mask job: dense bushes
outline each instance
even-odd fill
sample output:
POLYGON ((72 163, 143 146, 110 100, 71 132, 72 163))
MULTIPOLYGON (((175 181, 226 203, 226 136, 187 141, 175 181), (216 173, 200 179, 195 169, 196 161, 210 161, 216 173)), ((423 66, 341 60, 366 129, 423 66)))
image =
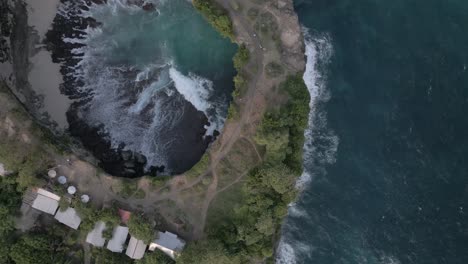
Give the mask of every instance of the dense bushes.
POLYGON ((21 194, 17 191, 15 179, 13 175, 8 177, 0 177, 0 219, 2 219, 0 222, 0 237, 5 237, 10 232, 14 230, 14 224, 15 222, 14 217, 19 208, 21 204, 21 194))
POLYGON ((37 234, 36 233, 23 235, 11 248, 9 254, 14 263, 23 264, 50 263, 66 263, 67 258, 65 253, 69 250, 67 247, 63 245, 62 238, 52 236, 45 234, 37 234))
POLYGON ((266 146, 267 157, 266 162, 274 164, 281 161, 297 174, 302 173, 302 150, 304 142, 304 131, 307 126, 308 120, 310 96, 304 83, 300 76, 290 76, 282 86, 282 89, 287 92, 290 98, 286 105, 277 110, 266 113, 256 136, 256 140, 258 144, 266 146))
POLYGON ((146 243, 148 243, 154 239, 154 231, 152 226, 150 225, 148 220, 143 218, 144 217, 134 214, 131 217, 129 223, 128 221, 129 232, 131 235, 140 240, 142 240, 146 243))
POLYGON ((243 44, 241 45, 240 45, 237 52, 233 58, 234 67, 237 71, 241 71, 244 66, 248 63, 250 55, 249 51, 245 45, 243 44))
POLYGON ((49 159, 42 149, 35 146, 28 146, 19 144, 18 142, 3 138, 0 138, 0 160, 8 170, 17 173, 17 177, 16 180, 18 189, 22 191, 29 187, 37 184, 39 180, 35 175, 40 171, 45 170, 49 162, 49 159))
POLYGON ((67 259, 73 258, 73 256, 66 256, 72 253, 67 242, 74 237, 70 235, 64 237, 57 234, 61 230, 56 230, 52 229, 45 232, 39 233, 36 231, 32 233, 21 234, 21 237, 14 229, 15 220, 14 218, 18 213, 21 203, 21 199, 22 193, 18 191, 17 184, 15 180, 15 175, 4 177, 0 177, 0 216, 2 220, 0 223, 0 263, 13 263, 24 264, 47 263, 65 263, 67 259))
POLYGON ((295 181, 302 171, 302 149, 304 141, 304 131, 307 125, 310 96, 300 75, 289 77, 282 85, 282 90, 290 97, 288 103, 275 110, 266 113, 255 138, 257 144, 265 146, 265 152, 263 164, 250 172, 242 188, 242 192, 238 199, 238 203, 229 215, 219 216, 219 220, 208 228, 208 240, 191 244, 183 252, 180 263, 189 263, 189 259, 194 258, 200 263, 255 263, 267 259, 272 260, 274 243, 283 218, 287 213, 287 207, 296 197, 295 181))
POLYGON ((232 23, 226 11, 220 6, 212 0, 193 0, 193 4, 202 14, 209 22, 216 29, 224 36, 230 38, 232 41, 234 38, 234 32, 232 23))
MULTIPOLYGON (((244 70, 245 65, 249 62, 250 57, 250 53, 246 46, 243 44, 239 46, 239 47, 237 52, 233 58, 234 67, 237 71, 237 75, 233 79, 235 87, 232 95, 234 99, 238 97, 244 91, 242 91, 246 85, 247 81, 246 74, 244 70)), ((235 102, 232 102, 229 108, 228 113, 228 119, 237 118, 239 110, 235 102)))

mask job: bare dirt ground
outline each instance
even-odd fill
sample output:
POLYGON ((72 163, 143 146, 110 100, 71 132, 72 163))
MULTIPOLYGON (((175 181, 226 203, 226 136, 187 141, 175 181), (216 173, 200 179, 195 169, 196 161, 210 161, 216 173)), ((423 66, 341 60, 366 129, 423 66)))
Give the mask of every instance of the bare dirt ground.
MULTIPOLYGON (((214 201, 218 199, 222 200, 222 194, 233 186, 241 182, 245 175, 262 161, 262 148, 256 145, 254 139, 255 131, 266 109, 273 106, 285 99, 278 92, 278 85, 290 74, 296 74, 303 71, 305 64, 301 31, 297 18, 293 11, 292 0, 215 0, 229 12, 234 24, 237 42, 245 44, 250 51, 250 60, 244 70, 248 77, 247 89, 235 100, 240 109, 238 117, 227 121, 223 132, 207 151, 211 161, 198 176, 186 174, 173 177, 166 181, 144 178, 137 180, 130 180, 113 177, 104 173, 88 162, 81 160, 76 155, 64 155, 54 152, 49 153, 55 162, 58 173, 68 177, 69 183, 75 185, 81 193, 89 194, 93 203, 97 206, 107 206, 116 201, 126 209, 142 211, 149 217, 154 219, 164 228, 177 233, 187 240, 197 239, 203 236, 209 210, 214 201), (283 72, 272 77, 266 73, 265 68, 270 62, 275 62, 282 66, 283 72), (266 22, 271 28, 265 31, 259 30, 266 22), (252 16, 252 10, 257 10, 257 16, 252 16)), ((11 114, 5 114, 0 121, 4 124, 11 119, 11 114)), ((14 127, 24 127, 23 121, 13 119, 14 127)), ((30 142, 34 142, 34 135, 28 132, 26 136, 30 142)), ((15 136, 20 136, 24 142, 23 132, 15 131, 15 136)), ((0 130, 9 130, 8 125, 0 126, 0 130)), ((0 103, 0 113, 7 110, 0 103)))

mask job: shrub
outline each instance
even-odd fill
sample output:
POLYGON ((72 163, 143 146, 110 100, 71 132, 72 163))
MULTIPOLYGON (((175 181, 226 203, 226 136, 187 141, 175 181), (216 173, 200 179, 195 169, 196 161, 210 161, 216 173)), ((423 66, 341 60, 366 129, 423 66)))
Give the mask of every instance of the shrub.
POLYGON ((223 9, 220 5, 216 3, 212 0, 193 0, 192 2, 195 8, 201 12, 201 13, 216 30, 223 36, 234 40, 234 32, 232 23, 229 16, 228 17, 227 11, 223 9))
POLYGON ((143 240, 145 243, 149 243, 154 237, 154 232, 152 227, 149 223, 149 221, 141 216, 134 214, 133 214, 130 219, 128 223, 129 231, 129 233, 139 240, 143 240))
POLYGON ((233 59, 234 67, 237 71, 241 71, 244 66, 248 63, 250 57, 250 53, 245 44, 241 44, 243 45, 240 45, 236 54, 234 55, 233 59))
POLYGON ((271 62, 267 64, 265 68, 266 72, 266 73, 268 76, 273 78, 281 76, 284 72, 284 71, 281 65, 275 62, 271 62))

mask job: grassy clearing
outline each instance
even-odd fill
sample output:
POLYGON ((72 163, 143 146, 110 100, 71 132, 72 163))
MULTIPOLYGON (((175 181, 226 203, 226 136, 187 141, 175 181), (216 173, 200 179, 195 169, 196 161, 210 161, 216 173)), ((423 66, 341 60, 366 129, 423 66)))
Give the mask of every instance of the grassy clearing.
POLYGON ((189 180, 195 180, 195 179, 203 174, 208 171, 210 163, 210 158, 208 153, 205 153, 202 157, 200 161, 190 170, 185 173, 185 174, 189 180))

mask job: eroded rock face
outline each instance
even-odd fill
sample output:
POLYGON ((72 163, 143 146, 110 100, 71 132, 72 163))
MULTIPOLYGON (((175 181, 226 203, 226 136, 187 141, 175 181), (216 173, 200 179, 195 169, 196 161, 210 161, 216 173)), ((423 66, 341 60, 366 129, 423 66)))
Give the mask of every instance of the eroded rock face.
POLYGON ((280 37, 283 48, 282 58, 285 63, 291 68, 298 72, 304 71, 306 62, 304 55, 305 50, 304 45, 303 36, 301 28, 298 17, 294 10, 293 0, 278 0, 276 5, 278 12, 276 16, 281 21, 278 21, 281 26, 280 29, 281 30, 280 37))
POLYGON ((156 8, 153 3, 147 3, 143 5, 142 8, 143 10, 147 11, 152 12, 156 10, 156 8))

